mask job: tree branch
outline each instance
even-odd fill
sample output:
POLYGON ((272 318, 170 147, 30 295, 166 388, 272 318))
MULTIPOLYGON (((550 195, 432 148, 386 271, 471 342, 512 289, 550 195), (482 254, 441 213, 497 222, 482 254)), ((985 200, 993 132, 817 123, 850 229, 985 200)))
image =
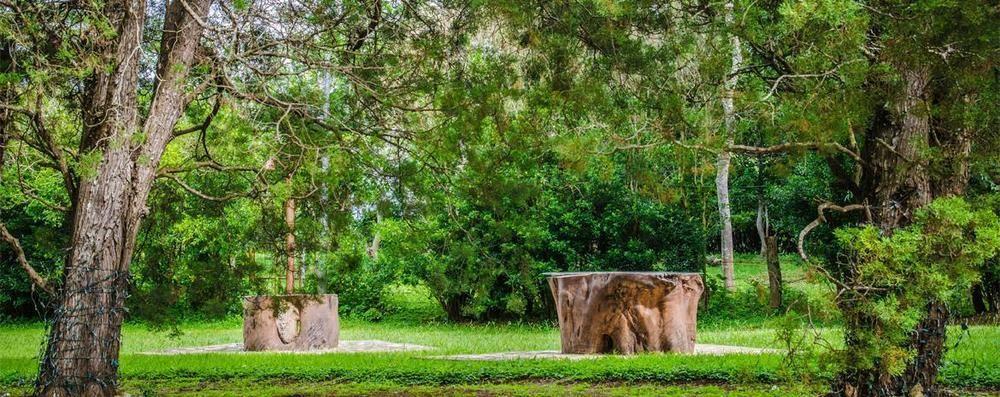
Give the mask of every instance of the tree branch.
POLYGON ((759 147, 743 145, 729 145, 728 150, 739 153, 758 154, 770 154, 793 151, 799 149, 824 150, 835 150, 844 153, 860 164, 866 164, 860 155, 838 143, 834 142, 825 143, 823 142, 793 142, 764 147, 759 147))
POLYGON ((27 273, 29 278, 34 285, 51 295, 55 295, 55 292, 28 262, 18 239, 11 235, 8 230, 2 222, 0 222, 0 236, 13 247, 19 264, 27 273))
POLYGON ((858 210, 862 210, 867 208, 867 206, 862 204, 853 204, 845 206, 839 206, 830 202, 824 202, 818 206, 817 210, 818 214, 817 218, 811 222, 799 233, 797 247, 800 258, 807 263, 809 262, 808 257, 804 250, 804 241, 806 237, 810 232, 821 224, 826 222, 824 211, 828 209, 838 211, 842 213, 858 210))
POLYGON ((238 197, 244 196, 246 194, 240 193, 233 193, 222 196, 212 196, 204 193, 193 188, 188 185, 175 175, 169 173, 165 173, 160 175, 173 181, 183 188, 186 191, 196 196, 205 200, 219 202, 223 202, 238 197))
POLYGON ((202 123, 185 129, 177 130, 173 131, 173 137, 177 137, 185 135, 191 133, 199 131, 205 131, 211 124, 214 118, 218 113, 220 109, 221 105, 221 97, 216 97, 216 99, 214 102, 213 107, 202 123))

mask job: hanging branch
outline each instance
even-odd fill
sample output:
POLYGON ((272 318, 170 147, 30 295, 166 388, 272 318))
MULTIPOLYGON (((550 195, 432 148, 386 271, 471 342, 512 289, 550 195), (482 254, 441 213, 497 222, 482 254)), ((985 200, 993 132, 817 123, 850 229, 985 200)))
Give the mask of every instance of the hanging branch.
POLYGON ((55 292, 28 262, 22 247, 18 239, 11 234, 2 222, 0 222, 0 236, 13 247, 19 264, 27 273, 29 278, 34 285, 51 295, 55 295, 55 292))

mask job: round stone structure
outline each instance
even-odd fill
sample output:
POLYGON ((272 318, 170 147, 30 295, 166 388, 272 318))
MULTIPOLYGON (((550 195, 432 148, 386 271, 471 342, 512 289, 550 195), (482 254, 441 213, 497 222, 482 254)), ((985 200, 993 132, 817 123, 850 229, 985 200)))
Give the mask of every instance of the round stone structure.
POLYGON ((631 354, 643 352, 668 352, 693 353, 695 346, 698 303, 704 287, 700 273, 658 272, 571 272, 567 273, 546 273, 557 310, 561 336, 561 352, 567 354, 587 354, 608 353, 631 354))
POLYGON ((244 322, 243 331, 244 341, 243 348, 247 351, 302 351, 337 348, 339 341, 339 328, 338 299, 336 294, 314 295, 249 296, 244 298, 244 322))

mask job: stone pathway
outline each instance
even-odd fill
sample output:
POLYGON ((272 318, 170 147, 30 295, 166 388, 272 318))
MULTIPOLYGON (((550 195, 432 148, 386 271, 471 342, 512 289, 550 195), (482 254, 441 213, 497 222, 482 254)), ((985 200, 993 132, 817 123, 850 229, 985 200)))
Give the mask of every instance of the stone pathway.
MULTIPOLYGON (((444 356, 435 356, 431 358, 451 360, 488 361, 496 361, 526 359, 553 359, 572 360, 593 359, 607 356, 598 354, 566 354, 553 350, 546 351, 506 352, 497 353, 452 355, 444 356)), ((702 344, 697 344, 693 355, 714 355, 737 354, 782 354, 784 350, 735 346, 702 344)), ((636 356, 623 356, 627 358, 636 356)))
MULTIPOLYGON (((305 351, 272 351, 268 353, 305 354, 350 353, 387 352, 420 351, 433 349, 431 347, 413 344, 399 343, 377 340, 342 340, 337 348, 305 351)), ((244 352, 242 343, 226 344, 168 349, 141 353, 141 354, 158 355, 196 354, 203 353, 237 353, 252 354, 261 352, 244 352)))

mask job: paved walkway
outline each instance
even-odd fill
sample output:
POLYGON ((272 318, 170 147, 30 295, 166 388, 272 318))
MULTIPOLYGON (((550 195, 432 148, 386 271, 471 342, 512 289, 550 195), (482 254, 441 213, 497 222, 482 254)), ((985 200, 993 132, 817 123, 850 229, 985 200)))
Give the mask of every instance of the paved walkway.
MULTIPOLYGON (((607 356, 598 354, 562 354, 561 352, 553 350, 546 351, 506 352, 499 353, 477 354, 450 355, 446 356, 434 356, 433 358, 450 360, 495 361, 527 359, 557 359, 572 360, 593 359, 607 356)), ((736 346, 701 344, 697 344, 695 348, 694 355, 713 355, 736 354, 782 354, 784 350, 736 346)))
MULTIPOLYGON (((308 354, 385 352, 398 352, 432 350, 432 347, 414 344, 396 343, 378 340, 342 340, 337 348, 305 351, 273 351, 267 353, 308 354)), ((537 351, 506 352, 479 354, 465 354, 441 356, 432 356, 431 358, 451 360, 492 361, 527 359, 558 359, 571 360, 592 359, 606 356, 598 354, 564 354, 555 350, 537 351)), ((194 347, 176 348, 141 353, 152 355, 170 355, 212 353, 238 353, 253 354, 258 352, 245 352, 241 343, 224 344, 194 347)), ((781 354, 784 350, 721 345, 696 344, 694 355, 754 354, 781 354)))
MULTIPOLYGON (((337 348, 305 351, 271 351, 267 353, 308 354, 345 353, 388 352, 419 351, 432 349, 431 347, 413 344, 396 343, 378 340, 342 340, 337 348)), ((162 355, 194 354, 205 353, 242 353, 251 354, 259 352, 244 352, 242 343, 225 344, 168 349, 159 351, 145 352, 141 354, 162 355)))

